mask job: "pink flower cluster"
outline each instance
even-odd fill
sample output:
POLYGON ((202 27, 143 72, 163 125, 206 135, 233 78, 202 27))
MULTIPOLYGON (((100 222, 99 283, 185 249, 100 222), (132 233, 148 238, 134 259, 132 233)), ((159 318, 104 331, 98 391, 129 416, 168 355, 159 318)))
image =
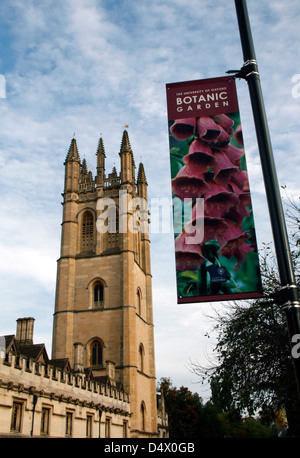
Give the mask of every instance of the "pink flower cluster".
MULTIPOLYGON (((236 271, 244 261, 247 255, 254 247, 245 242, 249 239, 249 233, 242 229, 243 217, 248 216, 251 203, 248 178, 247 172, 241 169, 241 158, 244 154, 242 135, 239 126, 234 132, 232 119, 223 113, 219 115, 175 120, 171 128, 172 135, 178 140, 189 140, 189 150, 183 159, 184 164, 172 182, 172 188, 173 194, 181 199, 190 198, 195 199, 200 197, 204 198, 204 238, 200 244, 187 243, 188 234, 191 234, 191 227, 184 227, 181 233, 175 238, 176 264, 177 271, 197 270, 208 260, 204 257, 202 248, 204 243, 214 240, 218 241, 220 247, 219 254, 228 258, 235 257, 237 261, 235 267, 236 271), (237 147, 230 143, 232 136, 241 147, 237 147)), ((195 226, 197 214, 197 202, 193 208, 191 221, 186 224, 195 226)))

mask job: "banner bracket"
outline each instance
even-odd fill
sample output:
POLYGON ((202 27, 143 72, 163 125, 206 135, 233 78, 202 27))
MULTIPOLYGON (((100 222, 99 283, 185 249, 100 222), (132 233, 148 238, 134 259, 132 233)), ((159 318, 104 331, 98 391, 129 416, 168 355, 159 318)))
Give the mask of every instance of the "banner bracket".
POLYGON ((233 76, 234 78, 245 79, 247 82, 251 76, 254 76, 259 77, 259 75, 257 63, 256 59, 250 59, 246 61, 245 61, 241 69, 239 70, 228 70, 226 73, 228 74, 235 73, 233 76))

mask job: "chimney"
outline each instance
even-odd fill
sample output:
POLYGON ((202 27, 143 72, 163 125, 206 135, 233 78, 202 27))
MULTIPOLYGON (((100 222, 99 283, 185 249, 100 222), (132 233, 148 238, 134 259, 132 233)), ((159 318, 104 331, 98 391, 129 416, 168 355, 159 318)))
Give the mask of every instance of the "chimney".
POLYGON ((115 363, 107 360, 106 363, 106 374, 108 377, 112 386, 116 386, 115 377, 115 363))
POLYGON ((24 317, 26 318, 21 318, 17 319, 17 325, 16 336, 15 338, 17 343, 21 345, 32 345, 33 343, 33 335, 34 323, 35 319, 32 317, 24 317))
POLYGON ((74 371, 82 373, 84 372, 84 366, 83 362, 84 356, 84 346, 82 343, 78 342, 77 342, 75 343, 74 344, 74 371))

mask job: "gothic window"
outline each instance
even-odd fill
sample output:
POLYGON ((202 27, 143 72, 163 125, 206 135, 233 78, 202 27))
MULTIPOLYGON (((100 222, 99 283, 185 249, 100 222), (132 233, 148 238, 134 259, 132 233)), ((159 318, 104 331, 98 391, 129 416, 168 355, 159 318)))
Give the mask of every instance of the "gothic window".
POLYGON ((72 435, 73 425, 73 412, 69 411, 67 411, 66 414, 66 424, 65 435, 69 437, 73 436, 72 435))
POLYGON ((123 420, 123 438, 128 438, 128 422, 127 420, 123 420))
POLYGON ((118 247, 119 245, 119 218, 118 211, 115 205, 108 205, 110 206, 106 207, 107 211, 107 248, 111 248, 118 247))
POLYGON ((13 402, 12 411, 11 426, 11 430, 14 431, 20 432, 21 430, 21 425, 23 409, 23 405, 22 402, 13 402))
POLYGON ((139 368, 142 373, 144 370, 144 348, 142 342, 139 346, 139 355, 138 353, 139 359, 139 368))
POLYGON ((86 437, 92 437, 93 421, 93 416, 89 414, 87 414, 86 423, 86 437))
POLYGON ((141 291, 138 287, 137 292, 137 310, 139 315, 141 315, 141 291))
POLYGON ((145 431, 145 410, 146 410, 144 402, 143 403, 142 401, 140 410, 141 416, 141 430, 144 431, 145 431))
POLYGON ((90 355, 91 365, 94 366, 102 366, 103 352, 103 346, 101 342, 97 340, 96 340, 92 342, 91 347, 90 355))
POLYGON ((106 417, 105 422, 105 436, 106 438, 110 438, 111 436, 111 419, 110 417, 106 417))
POLYGON ((82 223, 81 245, 81 246, 82 251, 89 251, 93 250, 93 246, 94 226, 94 218, 92 213, 88 211, 84 213, 82 223))
POLYGON ((41 434, 44 435, 48 435, 49 433, 50 414, 50 408, 46 407, 42 407, 41 418, 41 434))
POLYGON ((94 287, 93 295, 94 295, 93 299, 94 305, 94 307, 103 307, 104 303, 104 293, 103 286, 101 282, 97 282, 94 287))

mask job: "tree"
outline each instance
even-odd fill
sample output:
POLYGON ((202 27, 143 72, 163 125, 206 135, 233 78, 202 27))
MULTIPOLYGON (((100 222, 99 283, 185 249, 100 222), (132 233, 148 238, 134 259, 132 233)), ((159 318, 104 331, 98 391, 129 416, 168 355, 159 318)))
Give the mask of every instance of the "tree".
MULTIPOLYGON (((285 215, 287 223, 290 229, 290 242, 295 273, 297 284, 300 284, 300 270, 299 266, 300 258, 300 249, 299 251, 300 243, 300 207, 296 202, 293 196, 288 196, 286 193, 285 202, 285 215)), ((281 187, 286 190, 286 185, 281 187)))
POLYGON ((229 411, 220 415, 220 418, 222 421, 224 432, 224 437, 229 438, 265 438, 276 437, 275 428, 266 426, 262 422, 257 419, 250 417, 243 418, 232 415, 229 411))
POLYGON ((163 391, 165 399, 166 408, 169 419, 169 433, 171 439, 180 439, 184 438, 193 439, 202 439, 230 437, 244 438, 255 437, 272 437, 272 430, 261 424, 261 422, 253 418, 242 418, 236 412, 232 413, 230 412, 222 413, 213 402, 202 403, 202 400, 197 393, 192 393, 185 387, 176 388, 172 386, 172 381, 168 378, 161 378, 158 389, 163 391))
MULTIPOLYGON (((217 313, 214 329, 218 334, 215 352, 217 356, 217 363, 208 368, 202 367, 196 362, 190 364, 191 370, 201 378, 209 378, 211 385, 213 403, 224 412, 235 412, 241 415, 245 411, 252 415, 259 411, 264 417, 270 420, 275 411, 284 407, 288 418, 290 434, 300 436, 300 410, 292 358, 289 345, 288 332, 284 312, 277 298, 277 294, 280 284, 274 255, 269 244, 265 244, 260 263, 265 294, 262 300, 234 303, 229 305, 226 312, 217 313)), ((299 272, 299 238, 300 210, 293 199, 289 199, 287 211, 290 222, 294 222, 292 237, 292 254, 296 273, 299 272)))
POLYGON ((182 386, 178 389, 172 386, 172 381, 168 378, 161 378, 158 390, 163 392, 165 400, 165 405, 169 420, 169 434, 171 439, 179 439, 186 438, 193 439, 215 437, 223 438, 223 432, 222 423, 218 416, 218 412, 210 402, 204 406, 202 400, 197 393, 193 393, 187 388, 182 386))

